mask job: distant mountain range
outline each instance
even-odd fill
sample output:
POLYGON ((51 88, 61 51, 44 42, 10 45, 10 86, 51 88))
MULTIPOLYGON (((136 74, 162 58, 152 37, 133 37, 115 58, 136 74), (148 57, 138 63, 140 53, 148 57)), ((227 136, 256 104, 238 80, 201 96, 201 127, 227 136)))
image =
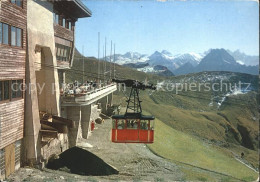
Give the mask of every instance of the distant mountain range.
MULTIPOLYGON (((197 72, 206 71, 228 71, 245 73, 259 75, 259 69, 258 67, 259 63, 259 56, 250 56, 237 50, 233 52, 229 50, 221 49, 211 49, 201 54, 195 53, 190 53, 173 55, 168 51, 164 50, 160 52, 156 51, 150 56, 142 54, 135 52, 128 52, 123 55, 119 54, 115 55, 115 62, 118 64, 133 68, 134 68, 140 71, 153 73, 167 76, 176 75, 180 75, 197 72)), ((110 57, 106 57, 106 60, 110 62, 110 57)), ((111 59, 113 62, 113 57, 111 59)))
POLYGON ((233 52, 229 50, 227 50, 228 53, 232 56, 233 56, 236 61, 240 64, 250 66, 254 66, 259 65, 259 56, 249 56, 244 53, 243 53, 238 50, 237 50, 233 52))

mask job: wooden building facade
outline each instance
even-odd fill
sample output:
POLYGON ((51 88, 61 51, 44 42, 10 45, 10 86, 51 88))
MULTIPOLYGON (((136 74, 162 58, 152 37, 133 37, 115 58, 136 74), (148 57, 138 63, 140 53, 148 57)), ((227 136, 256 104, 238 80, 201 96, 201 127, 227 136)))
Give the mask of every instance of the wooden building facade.
POLYGON ((26 46, 26 36, 27 14, 27 6, 26 1, 5 0, 0 2, 0 179, 3 178, 13 172, 20 167, 21 139, 23 138, 24 118, 24 99, 23 84, 25 81, 26 46))
POLYGON ((40 114, 41 111, 56 115, 56 118, 60 116, 59 84, 59 80, 64 80, 65 71, 71 67, 74 54, 75 44, 75 23, 79 18, 90 17, 91 13, 85 5, 79 0, 50 0, 46 1, 38 0, 0 0, 0 181, 8 176, 21 166, 21 157, 24 164, 34 164, 41 163, 43 156, 42 151, 41 132, 42 128, 40 114), (39 90, 32 90, 28 91, 30 84, 44 84, 47 88, 43 89, 43 94, 39 94, 39 90), (54 84, 55 93, 48 89, 54 84), (58 76, 60 72, 61 77, 58 76))

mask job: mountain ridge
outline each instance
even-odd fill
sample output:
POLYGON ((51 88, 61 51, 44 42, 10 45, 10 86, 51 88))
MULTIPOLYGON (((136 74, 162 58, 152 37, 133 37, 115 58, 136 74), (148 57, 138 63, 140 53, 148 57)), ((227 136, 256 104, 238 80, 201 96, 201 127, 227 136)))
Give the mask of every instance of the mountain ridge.
MULTIPOLYGON (((247 73, 257 75, 258 73, 257 63, 259 62, 259 56, 249 56, 237 50, 233 52, 222 48, 223 49, 210 49, 202 53, 195 53, 193 52, 173 55, 173 54, 166 50, 156 51, 151 55, 141 54, 137 52, 128 52, 123 55, 117 54, 115 57, 115 62, 120 65, 135 64, 149 64, 146 69, 140 70, 146 72, 153 72, 154 66, 160 65, 168 68, 174 75, 178 75, 196 72, 207 71, 231 71, 236 72, 247 73), (191 64, 185 64, 189 62, 191 64)), ((109 60, 110 60, 110 57, 105 57, 109 60)))

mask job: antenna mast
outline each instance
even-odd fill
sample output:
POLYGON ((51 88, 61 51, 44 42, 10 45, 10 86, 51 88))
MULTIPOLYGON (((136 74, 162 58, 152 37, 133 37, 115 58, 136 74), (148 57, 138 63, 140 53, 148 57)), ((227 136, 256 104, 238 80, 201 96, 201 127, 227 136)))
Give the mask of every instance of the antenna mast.
MULTIPOLYGON (((104 70, 104 66, 105 62, 104 59, 105 61, 105 57, 104 53, 105 55, 104 51, 105 52, 104 48, 105 49, 103 44, 103 60, 102 58, 103 64, 102 66, 103 70, 103 74, 105 71, 104 70)), ((104 78, 104 83, 105 81, 105 76, 104 78)))
POLYGON ((83 69, 82 72, 83 70, 82 81, 82 85, 84 82, 84 74, 85 70, 84 65, 85 67, 84 60, 84 44, 82 47, 82 66, 83 64, 82 69, 83 69))
POLYGON ((98 71, 97 69, 98 73, 98 81, 97 81, 99 85, 100 79, 100 73, 99 75, 100 69, 100 32, 98 32, 98 71))
POLYGON ((104 67, 104 80, 106 80, 106 75, 105 77, 106 73, 106 44, 107 40, 105 36, 105 54, 104 67))
POLYGON ((111 63, 112 65, 112 41, 111 39, 111 44, 110 57, 110 67, 109 65, 110 69, 110 79, 111 81, 112 68, 111 63))
POLYGON ((114 45, 114 80, 115 78, 115 43, 114 45))

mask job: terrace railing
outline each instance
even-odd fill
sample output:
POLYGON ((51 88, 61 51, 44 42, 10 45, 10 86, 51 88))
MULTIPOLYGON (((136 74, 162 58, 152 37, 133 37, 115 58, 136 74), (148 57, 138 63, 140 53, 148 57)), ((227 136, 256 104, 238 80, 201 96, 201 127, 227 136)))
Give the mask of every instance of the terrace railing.
POLYGON ((66 106, 71 105, 88 105, 112 93, 117 90, 117 85, 115 84, 109 84, 111 85, 104 86, 100 88, 94 89, 94 90, 83 93, 75 94, 61 94, 61 99, 62 105, 66 106))

